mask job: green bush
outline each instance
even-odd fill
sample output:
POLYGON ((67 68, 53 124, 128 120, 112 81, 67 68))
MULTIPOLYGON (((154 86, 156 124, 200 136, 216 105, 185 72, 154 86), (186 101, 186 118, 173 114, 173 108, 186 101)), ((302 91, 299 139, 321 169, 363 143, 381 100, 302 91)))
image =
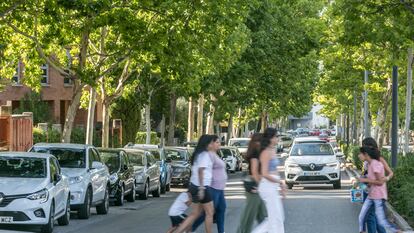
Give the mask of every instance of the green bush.
POLYGON ((86 130, 82 127, 77 127, 72 129, 71 138, 71 143, 84 144, 86 141, 86 130))
POLYGON ((42 142, 46 142, 47 140, 47 136, 45 132, 42 129, 35 127, 33 129, 33 142, 34 144, 42 142))
MULTIPOLYGON (((135 139, 135 143, 140 144, 145 144, 146 140, 146 132, 137 132, 135 139)), ((157 134, 156 132, 151 132, 151 139, 150 144, 157 144, 157 146, 160 142, 160 139, 157 134)), ((127 141, 126 143, 128 143, 127 141)))
POLYGON ((350 146, 347 152, 347 158, 351 159, 352 163, 356 166, 358 170, 362 170, 363 168, 363 163, 359 158, 358 156, 360 151, 360 147, 358 146, 350 146))
POLYGON ((47 139, 49 143, 56 143, 61 142, 61 133, 58 131, 53 129, 49 129, 47 133, 47 139))

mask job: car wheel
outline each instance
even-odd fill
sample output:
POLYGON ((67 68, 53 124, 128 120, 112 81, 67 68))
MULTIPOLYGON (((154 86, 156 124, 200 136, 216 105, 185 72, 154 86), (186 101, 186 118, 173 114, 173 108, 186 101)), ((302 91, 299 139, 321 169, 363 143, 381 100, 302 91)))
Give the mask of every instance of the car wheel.
POLYGON ((124 196, 125 190, 123 184, 120 188, 120 191, 117 196, 115 201, 115 205, 120 206, 122 206, 124 203, 124 196))
POLYGON ((55 212, 54 203, 52 202, 51 204, 49 218, 48 223, 44 225, 42 225, 40 232, 43 233, 52 233, 54 228, 54 220, 55 212))
POLYGON ((166 192, 166 184, 163 184, 162 180, 161 182, 161 176, 160 178, 161 192, 161 194, 165 194, 166 192))
POLYGON ((341 180, 337 180, 339 181, 335 181, 334 185, 333 183, 333 188, 336 189, 341 189, 341 180))
POLYGON ((155 197, 160 197, 161 190, 159 189, 161 189, 159 184, 156 190, 152 192, 152 196, 155 197))
POLYGON ((292 183, 288 183, 286 184, 288 189, 292 189, 294 185, 292 183))
POLYGON ((135 186, 135 180, 132 187, 132 189, 128 195, 126 199, 127 199, 128 202, 134 202, 135 200, 136 193, 135 186))
POLYGON ((90 188, 88 188, 86 193, 85 196, 84 203, 80 208, 78 211, 78 215, 79 219, 88 219, 90 216, 90 212, 92 197, 92 193, 90 188))
POLYGON ((143 200, 147 200, 148 198, 148 194, 149 190, 148 189, 149 187, 148 180, 145 184, 144 190, 142 194, 139 195, 139 198, 143 200))
POLYGON ((104 215, 108 213, 109 211, 109 187, 106 187, 104 199, 102 203, 96 206, 96 208, 97 214, 102 215, 104 215))
POLYGON ((67 201, 65 212, 65 214, 58 219, 58 224, 62 226, 68 225, 70 220, 70 196, 68 196, 67 201))

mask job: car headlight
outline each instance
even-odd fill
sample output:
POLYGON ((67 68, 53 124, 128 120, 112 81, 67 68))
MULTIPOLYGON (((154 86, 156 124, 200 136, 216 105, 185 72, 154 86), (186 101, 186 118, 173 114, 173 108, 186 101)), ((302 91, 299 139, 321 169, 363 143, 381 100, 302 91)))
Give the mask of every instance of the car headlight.
POLYGON ((301 167, 297 164, 291 163, 292 164, 287 164, 287 167, 290 168, 297 168, 301 167))
POLYGON ((32 200, 39 200, 41 204, 42 203, 48 202, 47 201, 49 196, 49 192, 45 189, 41 190, 37 192, 27 196, 27 199, 32 200))
POLYGON ((329 163, 325 165, 328 167, 336 167, 340 164, 336 162, 334 163, 329 163))
POLYGON ((74 177, 70 177, 69 179, 69 183, 72 184, 78 183, 82 182, 83 178, 84 177, 78 176, 74 177))
POLYGON ((115 174, 110 175, 109 180, 111 185, 115 184, 118 180, 118 176, 117 173, 113 173, 115 174))

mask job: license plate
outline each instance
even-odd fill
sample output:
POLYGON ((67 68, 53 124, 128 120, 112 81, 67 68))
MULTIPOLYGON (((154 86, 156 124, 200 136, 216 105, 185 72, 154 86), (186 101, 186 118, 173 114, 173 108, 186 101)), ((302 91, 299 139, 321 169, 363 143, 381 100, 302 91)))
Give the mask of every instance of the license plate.
POLYGON ((316 176, 321 174, 318 172, 304 172, 304 175, 307 176, 316 176))
POLYGON ((12 223, 13 221, 13 217, 0 217, 0 223, 12 223))

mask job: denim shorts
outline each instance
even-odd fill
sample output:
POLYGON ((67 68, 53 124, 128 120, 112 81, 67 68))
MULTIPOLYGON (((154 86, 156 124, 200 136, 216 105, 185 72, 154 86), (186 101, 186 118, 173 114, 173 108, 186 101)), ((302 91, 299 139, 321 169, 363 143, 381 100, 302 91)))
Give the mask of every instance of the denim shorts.
POLYGON ((199 186, 197 186, 191 183, 188 191, 191 193, 192 198, 192 202, 195 203, 199 203, 203 204, 211 202, 212 200, 210 187, 207 186, 205 187, 204 198, 200 200, 198 196, 199 188, 199 186))

